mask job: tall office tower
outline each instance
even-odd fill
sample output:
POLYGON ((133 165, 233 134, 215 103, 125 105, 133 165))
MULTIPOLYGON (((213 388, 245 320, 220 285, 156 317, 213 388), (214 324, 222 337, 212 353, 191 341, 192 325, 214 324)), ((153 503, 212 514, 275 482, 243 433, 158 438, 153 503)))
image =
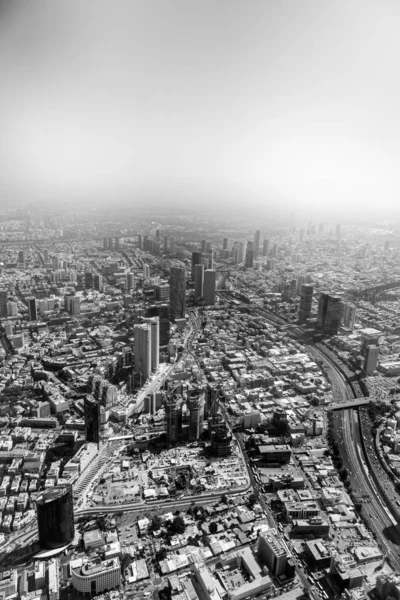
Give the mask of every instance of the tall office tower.
POLYGON ((139 249, 143 249, 143 238, 142 234, 138 234, 138 247, 139 249))
POLYGON ((157 240, 160 240, 160 229, 157 229, 155 233, 157 240))
POLYGON ((183 397, 173 392, 167 395, 165 399, 166 432, 167 436, 167 440, 169 444, 173 444, 177 443, 181 435, 182 423, 182 411, 183 397))
POLYGON ((150 277, 150 272, 149 265, 147 264, 143 264, 143 275, 144 279, 146 279, 150 277))
POLYGON ((204 417, 204 390, 200 388, 195 388, 188 391, 187 404, 190 412, 189 423, 189 441, 195 441, 199 439, 203 431, 204 417))
POLYGON ((144 234, 143 237, 143 249, 144 251, 148 251, 149 249, 149 236, 148 234, 144 234))
POLYGON ((71 299, 70 310, 70 314, 73 315, 79 315, 80 313, 80 297, 76 296, 73 296, 71 299))
POLYGON ((76 271, 71 269, 68 274, 69 280, 71 282, 77 282, 77 275, 76 271))
POLYGON ((254 255, 253 242, 249 242, 248 241, 246 250, 245 267, 248 268, 253 268, 254 259, 254 255))
POLYGON ((25 262, 25 256, 24 251, 20 250, 18 254, 18 261, 20 264, 24 264, 25 262))
POLYGON ((111 250, 113 249, 113 239, 114 238, 110 237, 108 239, 108 249, 111 250))
POLYGON ((168 253, 169 247, 168 240, 168 236, 166 235, 164 235, 163 240, 163 251, 164 253, 168 253))
POLYGON ((191 263, 191 278, 193 282, 195 279, 195 266, 201 264, 202 264, 202 260, 203 258, 202 253, 197 252, 193 252, 192 254, 191 263))
POLYGON ((160 255, 161 251, 161 246, 159 241, 157 240, 153 242, 152 247, 153 254, 157 255, 156 256, 160 255))
POLYGON ((146 381, 150 376, 151 372, 151 328, 149 324, 145 323, 146 324, 140 324, 134 325, 134 355, 135 363, 134 372, 141 377, 142 382, 146 381))
POLYGON ((185 267, 176 266, 170 268, 170 316, 172 320, 185 318, 186 310, 186 271, 185 267))
POLYGON ((203 297, 204 275, 204 265, 200 264, 196 264, 195 267, 194 282, 195 280, 195 297, 196 299, 201 298, 203 297))
POLYGON ((205 407, 204 411, 205 413, 205 417, 215 418, 218 413, 219 409, 219 405, 220 391, 219 385, 215 384, 207 384, 205 391, 205 407))
POLYGON ((375 371, 377 367, 379 354, 379 346, 372 345, 368 345, 366 348, 365 355, 363 371, 365 376, 369 375, 375 371))
POLYGON ((324 226, 321 222, 318 227, 318 234, 321 235, 323 234, 323 230, 324 226))
POLYGON ((46 265, 49 261, 49 253, 47 249, 45 249, 43 255, 44 253, 44 262, 46 265))
POLYGON ((353 331, 354 329, 355 322, 357 313, 357 309, 355 305, 350 303, 347 303, 343 305, 342 317, 342 324, 347 328, 353 331))
POLYGON ((204 301, 206 305, 215 305, 216 277, 216 271, 208 269, 204 273, 204 278, 203 295, 204 301))
POLYGON ((85 441, 99 445, 100 439, 100 403, 90 396, 87 396, 84 401, 84 410, 85 432, 85 441))
POLYGON ((296 291, 297 295, 301 296, 301 288, 304 283, 305 280, 304 275, 298 275, 297 278, 296 291))
POLYGON ((286 545, 272 533, 268 532, 261 532, 258 538, 257 547, 258 555, 262 562, 266 563, 270 571, 277 577, 285 573, 289 554, 286 545))
POLYGON ((244 262, 246 253, 246 243, 241 242, 240 244, 239 242, 238 261, 239 264, 244 262))
POLYGON ((53 270, 58 270, 60 265, 59 264, 59 258, 57 256, 53 256, 52 260, 53 270))
POLYGON ((229 238, 225 237, 223 239, 223 250, 229 249, 228 248, 228 239, 229 238))
POLYGON ((127 276, 127 289, 130 290, 134 289, 135 285, 134 278, 134 274, 132 273, 128 273, 127 276))
POLYGON ((341 297, 336 295, 330 294, 327 292, 321 292, 318 305, 317 328, 327 335, 337 335, 340 324, 342 307, 341 297))
POLYGON ((313 286, 311 285, 303 284, 301 287, 300 300, 299 319, 299 323, 301 324, 305 323, 307 319, 309 319, 311 315, 313 296, 313 286))
POLYGON ((169 241, 170 241, 170 254, 175 254, 176 249, 175 244, 175 238, 173 237, 171 237, 169 241))
POLYGON ((28 306, 28 317, 29 321, 36 321, 37 319, 37 315, 36 298, 32 296, 27 298, 26 299, 28 306))
POLYGON ((110 409, 118 404, 118 388, 106 380, 102 380, 100 388, 100 403, 106 410, 110 410, 110 409))
POLYGON ((341 226, 342 225, 338 224, 336 226, 336 237, 339 238, 341 237, 341 226))
POLYGON ((121 238, 117 237, 115 239, 115 249, 118 250, 120 249, 120 239, 121 238))
POLYGON ((158 369, 159 363, 159 356, 160 334, 160 320, 158 316, 153 317, 144 319, 144 322, 149 324, 151 329, 151 369, 154 371, 158 369))
POLYGON ((274 243, 272 246, 270 256, 271 254, 271 258, 277 258, 279 253, 279 248, 277 243, 274 243))
POLYGON ((209 256, 209 264, 208 268, 211 269, 215 268, 214 267, 214 253, 211 249, 209 256))
POLYGON ((17 316, 18 314, 18 306, 17 302, 15 302, 9 301, 7 304, 7 315, 10 316, 17 316))
POLYGON ((217 414, 215 417, 209 418, 208 424, 208 428, 210 432, 210 436, 211 444, 210 449, 212 455, 220 457, 227 456, 231 453, 232 434, 221 414, 217 414))
POLYGON ((94 289, 98 291, 102 291, 103 289, 103 279, 102 275, 96 274, 94 276, 94 289))
POLYGON ((264 239, 263 244, 263 256, 266 257, 268 256, 270 245, 270 240, 268 239, 264 239))
POLYGON ((259 254, 260 238, 260 230, 256 230, 254 234, 253 248, 254 254, 254 259, 257 259, 259 254))
POLYGON ((206 240, 202 239, 204 240, 201 240, 201 252, 206 252, 206 240))
POLYGON ((159 343, 161 346, 165 346, 169 343, 170 333, 169 308, 168 304, 157 304, 149 307, 146 311, 146 318, 159 317, 159 343))
POLYGON ((108 248, 108 239, 109 238, 105 237, 103 239, 103 250, 107 250, 108 248))
POLYGON ((85 273, 84 279, 85 281, 85 288, 88 289, 92 289, 94 285, 94 280, 93 273, 88 271, 86 272, 85 273))
POLYGON ((46 489, 36 500, 38 526, 39 542, 42 547, 50 549, 69 545, 73 540, 75 534, 74 521, 73 498, 72 486, 69 484, 46 489))

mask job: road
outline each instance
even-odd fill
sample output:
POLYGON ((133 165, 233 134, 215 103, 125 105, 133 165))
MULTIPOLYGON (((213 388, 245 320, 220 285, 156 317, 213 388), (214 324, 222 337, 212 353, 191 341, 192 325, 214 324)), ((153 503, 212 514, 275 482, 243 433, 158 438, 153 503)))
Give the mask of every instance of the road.
MULTIPOLYGON (((357 412, 353 409, 345 409, 332 412, 333 425, 343 465, 347 470, 354 495, 360 498, 362 502, 362 516, 375 535, 382 552, 389 551, 390 562, 395 569, 400 570, 400 557, 399 553, 400 541, 400 534, 397 526, 384 500, 381 496, 368 469, 361 437, 360 423, 358 421, 357 412)), ((317 354, 330 368, 330 375, 333 392, 337 401, 345 401, 355 397, 354 393, 343 375, 328 356, 321 349, 312 348, 313 354, 317 354)))

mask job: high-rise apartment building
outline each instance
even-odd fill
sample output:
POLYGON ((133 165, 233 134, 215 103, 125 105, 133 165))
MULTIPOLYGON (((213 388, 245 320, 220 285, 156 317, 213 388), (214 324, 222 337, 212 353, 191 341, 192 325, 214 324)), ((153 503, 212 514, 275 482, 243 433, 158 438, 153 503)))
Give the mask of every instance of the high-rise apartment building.
POLYGON ((204 301, 206 305, 215 305, 216 279, 216 271, 209 269, 204 272, 204 278, 203 295, 204 301))
POLYGON ((170 268, 170 316, 172 320, 185 318, 186 310, 186 270, 184 266, 176 266, 170 268))
POLYGON ((92 289, 94 285, 94 280, 93 273, 89 271, 88 270, 85 274, 84 278, 85 280, 85 288, 88 289, 92 289))
POLYGON ((301 286, 300 297, 299 322, 301 324, 305 323, 309 319, 311 315, 312 308, 313 294, 313 286, 308 284, 304 284, 301 286))
POLYGON ((264 562, 265 562, 271 572, 276 576, 284 574, 286 570, 288 555, 288 551, 286 545, 272 533, 268 532, 261 532, 258 538, 257 546, 259 558, 264 562))
POLYGON ((150 376, 151 372, 151 326, 147 323, 134 325, 134 359, 135 363, 134 370, 135 374, 140 376, 143 382, 147 380, 150 376))
POLYGON ((73 296, 71 297, 70 306, 70 314, 73 315, 79 315, 80 313, 80 297, 78 296, 73 296))
POLYGON ((195 297, 196 299, 201 298, 203 297, 204 279, 204 265, 202 264, 196 264, 195 267, 194 279, 195 285, 194 291, 195 297))
POLYGON ((46 489, 39 497, 36 502, 38 524, 39 542, 42 547, 47 548, 55 548, 67 545, 73 541, 75 533, 74 522, 73 497, 72 486, 69 484, 46 489))
POLYGON ((94 289, 101 292, 103 289, 103 279, 102 275, 96 274, 94 276, 94 289))
POLYGON ((144 279, 148 279, 150 276, 150 269, 148 264, 143 264, 143 275, 144 279))
POLYGON ((29 321, 35 321, 37 320, 37 316, 36 297, 32 296, 27 298, 26 299, 28 306, 28 317, 29 321))
POLYGON ((342 324, 347 328, 354 331, 355 320, 356 322, 357 309, 355 305, 350 303, 343 304, 342 319, 342 324))
POLYGON ((259 230, 256 230, 255 234, 254 232, 253 252, 254 250, 254 259, 257 259, 259 254, 260 238, 260 232, 259 230))

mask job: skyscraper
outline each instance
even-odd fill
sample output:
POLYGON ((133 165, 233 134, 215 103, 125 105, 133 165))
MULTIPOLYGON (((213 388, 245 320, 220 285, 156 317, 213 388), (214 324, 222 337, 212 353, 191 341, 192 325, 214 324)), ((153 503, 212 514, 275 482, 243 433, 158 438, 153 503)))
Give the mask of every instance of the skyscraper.
POLYGON ((206 305, 215 305, 216 277, 216 271, 208 269, 204 273, 204 280, 203 295, 204 301, 206 305))
POLYGON ((94 276, 94 289, 98 291, 102 291, 103 287, 103 279, 102 275, 96 274, 94 276))
POLYGON ((86 289, 90 289, 93 288, 94 280, 93 273, 89 271, 88 271, 86 272, 85 273, 85 287, 86 289))
POLYGON ((184 266, 176 266, 170 268, 170 316, 172 320, 185 318, 186 310, 186 270, 184 266))
POLYGON ((253 242, 249 241, 247 244, 246 252, 245 265, 246 268, 251 268, 253 267, 254 259, 254 255, 253 242))
POLYGON ((264 257, 268 256, 270 245, 270 240, 268 239, 264 239, 263 244, 263 255, 264 257))
POLYGON ((300 325, 301 324, 305 323, 307 319, 309 319, 311 315, 313 295, 313 285, 303 284, 301 287, 300 298, 299 321, 300 325))
POLYGON ((191 264, 191 278, 194 282, 195 278, 195 266, 202 263, 202 253, 198 252, 194 252, 192 253, 191 264))
POLYGON ((28 304, 28 317, 30 321, 36 321, 37 319, 36 297, 31 296, 26 299, 28 304))
POLYGON ((36 502, 38 524, 39 542, 42 547, 47 548, 55 548, 67 545, 73 541, 75 533, 74 524, 73 497, 72 486, 69 484, 46 489, 39 497, 36 502))
POLYGON ((74 296, 71 298, 70 309, 70 314, 72 315, 76 315, 80 314, 80 297, 76 296, 74 296))
POLYGON ((200 388, 195 388, 188 391, 187 404, 190 412, 189 425, 189 441, 197 441, 203 432, 204 412, 204 391, 200 388))
POLYGON ((223 239, 223 250, 226 250, 228 247, 228 239, 229 238, 225 237, 223 239))
POLYGON ((151 329, 151 369, 154 371, 158 369, 159 363, 159 352, 160 330, 160 321, 158 316, 149 318, 145 318, 144 322, 149 324, 151 329))
POLYGON ((134 373, 142 377, 142 382, 146 381, 150 376, 151 372, 151 326, 147 323, 134 325, 134 358, 135 362, 134 373))
POLYGON ((336 295, 330 294, 327 292, 321 292, 318 306, 317 329, 321 330, 324 333, 330 335, 337 335, 340 324, 342 309, 341 297, 336 295))
POLYGON ((94 443, 99 444, 100 438, 99 432, 100 430, 100 404, 91 396, 87 396, 84 401, 84 410, 85 432, 85 437, 86 441, 94 443))
POLYGON ((181 416, 183 400, 183 397, 173 392, 166 396, 165 401, 166 429, 168 443, 171 444, 177 443, 181 433, 181 428, 182 424, 181 420, 181 416))
POLYGON ((144 279, 146 279, 150 277, 150 272, 149 265, 147 264, 143 264, 143 275, 144 279))
POLYGON ((130 290, 134 289, 135 285, 134 278, 134 274, 130 272, 127 275, 127 289, 130 290))
POLYGON ((254 259, 257 259, 259 254, 260 238, 260 231, 258 230, 255 231, 254 238, 253 248, 254 254, 254 259))
POLYGON ((5 319, 8 315, 7 310, 8 294, 7 290, 0 290, 0 317, 5 319))
POLYGON ((195 296, 196 299, 201 298, 203 297, 204 277, 204 265, 202 264, 196 264, 195 267, 195 273, 194 278, 195 286, 194 290, 195 296))

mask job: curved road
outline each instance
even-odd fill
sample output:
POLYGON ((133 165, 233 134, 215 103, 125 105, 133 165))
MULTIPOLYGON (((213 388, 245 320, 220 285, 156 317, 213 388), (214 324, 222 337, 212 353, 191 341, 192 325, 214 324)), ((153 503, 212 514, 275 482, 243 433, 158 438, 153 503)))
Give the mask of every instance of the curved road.
MULTIPOLYGON (((400 570, 400 534, 397 525, 375 485, 367 466, 361 436, 360 426, 357 413, 352 409, 345 409, 333 412, 333 423, 337 441, 344 467, 347 469, 354 494, 359 497, 362 502, 362 516, 374 533, 382 551, 387 552, 392 565, 396 570, 400 570)), ((334 394, 340 396, 336 399, 343 401, 354 398, 355 394, 342 374, 328 356, 314 347, 310 347, 310 352, 319 356, 330 368, 330 376, 334 394)))

